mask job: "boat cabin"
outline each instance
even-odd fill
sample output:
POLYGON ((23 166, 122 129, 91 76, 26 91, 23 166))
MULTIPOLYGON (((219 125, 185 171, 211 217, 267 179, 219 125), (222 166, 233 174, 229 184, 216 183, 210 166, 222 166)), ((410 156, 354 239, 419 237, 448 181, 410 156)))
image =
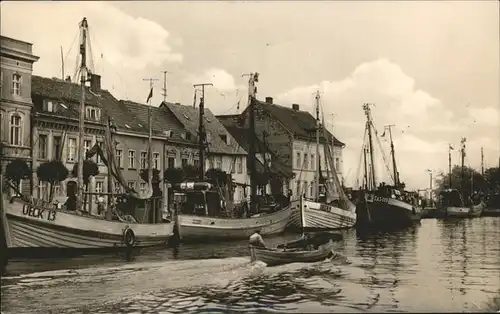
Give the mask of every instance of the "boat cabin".
POLYGON ((172 205, 176 211, 180 214, 201 216, 214 217, 220 217, 226 214, 226 205, 223 199, 216 190, 213 190, 211 184, 206 182, 184 182, 173 186, 174 193, 172 205))

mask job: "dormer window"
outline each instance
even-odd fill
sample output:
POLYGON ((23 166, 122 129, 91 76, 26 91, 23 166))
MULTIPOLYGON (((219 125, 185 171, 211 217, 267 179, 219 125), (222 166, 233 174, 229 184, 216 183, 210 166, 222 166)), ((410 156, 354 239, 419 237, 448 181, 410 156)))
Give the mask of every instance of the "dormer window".
POLYGON ((205 117, 205 120, 209 123, 212 121, 207 117, 205 117))
POLYGON ((186 140, 190 141, 191 139, 191 133, 187 132, 186 133, 186 140))
POLYGON ((57 112, 58 104, 58 103, 52 100, 45 100, 43 104, 43 111, 48 112, 57 112))
POLYGON ((187 115, 183 113, 184 118, 188 120, 190 120, 190 119, 187 115))
POLYGON ((206 132, 206 142, 209 143, 210 143, 212 139, 211 134, 212 133, 206 132))
POLYGON ((229 145, 229 139, 227 135, 228 134, 220 134, 220 137, 224 143, 229 145))
POLYGON ((12 94, 15 95, 20 96, 21 92, 22 77, 20 74, 16 73, 14 73, 12 77, 12 94))
POLYGON ((86 106, 86 119, 90 120, 99 121, 101 116, 101 113, 100 108, 95 107, 91 106, 86 106))

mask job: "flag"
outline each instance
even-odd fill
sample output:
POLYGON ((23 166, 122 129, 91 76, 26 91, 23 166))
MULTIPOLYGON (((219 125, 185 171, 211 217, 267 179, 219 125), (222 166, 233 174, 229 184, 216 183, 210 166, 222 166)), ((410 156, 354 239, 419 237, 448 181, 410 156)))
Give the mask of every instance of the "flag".
POLYGON ((145 102, 149 102, 150 98, 151 99, 153 95, 153 89, 151 86, 150 92, 147 98, 147 101, 145 102))
POLYGON ((386 128, 385 130, 384 128, 384 131, 381 136, 381 137, 385 137, 386 128))
POLYGON ((193 104, 193 108, 197 107, 196 106, 196 99, 197 101, 196 96, 196 91, 195 89, 194 95, 193 104))
POLYGON ((449 148, 450 150, 454 150, 454 148, 450 145, 452 144, 449 144, 449 148))

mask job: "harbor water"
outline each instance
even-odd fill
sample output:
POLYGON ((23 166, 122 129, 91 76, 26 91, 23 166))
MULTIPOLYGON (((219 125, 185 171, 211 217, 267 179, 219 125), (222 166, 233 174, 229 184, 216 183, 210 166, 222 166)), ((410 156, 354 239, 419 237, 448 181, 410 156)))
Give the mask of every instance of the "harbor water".
MULTIPOLYGON (((121 255, 94 256, 32 261, 11 261, 1 283, 1 312, 6 313, 216 313, 229 312, 316 313, 339 312, 470 312, 497 311, 500 294, 500 217, 444 221, 434 219, 422 220, 421 224, 399 232, 359 235, 355 230, 345 231, 343 240, 336 243, 336 250, 347 258, 308 264, 297 263, 275 267, 266 267, 261 263, 249 264, 246 241, 205 245, 182 245, 176 253, 171 250, 143 250, 130 261, 125 261, 121 255)), ((296 238, 297 234, 265 239, 271 245, 296 238)))

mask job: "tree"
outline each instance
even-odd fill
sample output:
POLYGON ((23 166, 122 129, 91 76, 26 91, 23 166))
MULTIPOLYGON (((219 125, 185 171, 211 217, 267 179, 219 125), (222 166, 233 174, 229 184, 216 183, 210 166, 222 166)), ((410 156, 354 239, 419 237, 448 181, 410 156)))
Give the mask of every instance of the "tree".
POLYGON ((55 185, 63 181, 68 177, 69 173, 68 169, 64 165, 61 161, 55 160, 41 164, 37 170, 37 175, 40 181, 44 182, 48 182, 50 184, 49 203, 53 200, 54 189, 55 185))
POLYGON ((227 185, 229 180, 228 176, 226 172, 220 169, 215 169, 214 168, 207 170, 207 171, 205 175, 209 182, 214 185, 217 186, 223 187, 227 185))
POLYGON ((182 168, 169 168, 164 171, 164 181, 169 183, 172 185, 177 184, 183 182, 185 178, 185 174, 182 168))
POLYGON ((486 184, 490 192, 491 191, 498 191, 500 188, 500 168, 498 167, 492 167, 485 170, 485 178, 486 184))
MULTIPOLYGON (((464 167, 464 171, 463 182, 462 179, 462 167, 457 165, 452 168, 451 179, 452 188, 460 190, 464 196, 472 195, 471 192, 478 191, 486 192, 487 188, 486 182, 482 175, 473 169, 468 167, 464 167)), ((436 183, 436 188, 439 192, 450 187, 449 182, 450 175, 447 173, 442 173, 437 176, 436 183)))
POLYGON ((7 165, 6 170, 5 177, 13 183, 13 187, 17 194, 21 194, 20 190, 20 182, 25 179, 29 179, 31 175, 31 170, 27 163, 23 160, 18 158, 13 160, 7 165))
POLYGON ((198 167, 193 165, 187 165, 183 167, 183 170, 185 175, 185 179, 188 180, 195 180, 199 179, 199 171, 200 171, 198 167))

